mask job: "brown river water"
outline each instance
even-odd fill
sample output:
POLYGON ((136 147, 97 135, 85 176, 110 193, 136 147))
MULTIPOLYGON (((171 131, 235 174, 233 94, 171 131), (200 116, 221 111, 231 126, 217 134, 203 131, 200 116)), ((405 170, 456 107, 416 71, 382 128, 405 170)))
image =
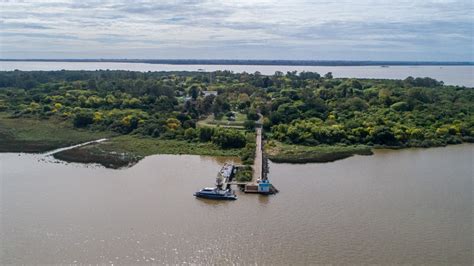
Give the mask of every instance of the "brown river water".
POLYGON ((196 199, 191 194, 202 187, 211 185, 222 163, 229 159, 195 156, 161 155, 147 157, 129 169, 113 170, 89 165, 57 163, 40 155, 5 153, 0 155, 1 214, 0 241, 0 264, 102 263, 131 264, 148 262, 178 264, 194 263, 203 264, 257 263, 262 264, 307 264, 324 263, 347 264, 358 263, 473 264, 473 161, 474 145, 457 145, 443 148, 396 150, 379 150, 372 156, 356 156, 332 163, 295 165, 270 163, 270 180, 281 192, 273 196, 263 196, 238 193, 239 199, 230 203, 196 199))

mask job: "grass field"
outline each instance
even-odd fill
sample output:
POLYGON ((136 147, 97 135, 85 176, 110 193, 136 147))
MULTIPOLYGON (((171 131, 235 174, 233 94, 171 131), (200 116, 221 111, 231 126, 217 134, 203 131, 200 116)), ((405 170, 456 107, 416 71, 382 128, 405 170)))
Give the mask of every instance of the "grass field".
POLYGON ((246 119, 246 114, 236 113, 235 120, 236 121, 228 121, 227 117, 225 115, 221 120, 215 119, 214 115, 209 115, 206 119, 198 121, 197 125, 201 127, 205 126, 210 127, 214 127, 218 126, 225 127, 240 129, 244 129, 244 123, 246 119))

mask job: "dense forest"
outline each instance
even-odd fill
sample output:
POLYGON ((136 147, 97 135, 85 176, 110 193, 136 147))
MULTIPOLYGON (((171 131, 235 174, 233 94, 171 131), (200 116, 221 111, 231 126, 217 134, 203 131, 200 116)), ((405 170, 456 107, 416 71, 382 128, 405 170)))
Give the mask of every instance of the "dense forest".
POLYGON ((237 114, 243 114, 245 118, 244 127, 251 131, 259 117, 259 113, 263 115, 263 125, 268 138, 284 143, 313 146, 322 144, 333 145, 345 145, 362 144, 373 146, 412 147, 426 147, 474 141, 474 92, 472 88, 449 86, 430 78, 417 78, 409 77, 404 80, 335 79, 330 72, 324 75, 310 72, 277 72, 269 77, 256 73, 233 73, 228 71, 206 72, 144 72, 116 71, 67 71, 33 72, 11 71, 0 73, 0 111, 14 118, 29 117, 40 119, 59 119, 68 121, 77 128, 88 128, 95 131, 111 131, 119 133, 148 136, 153 138, 185 140, 195 142, 212 142, 223 148, 241 148, 251 143, 245 131, 231 128, 197 126, 199 121, 211 115, 216 119, 231 119, 237 114))

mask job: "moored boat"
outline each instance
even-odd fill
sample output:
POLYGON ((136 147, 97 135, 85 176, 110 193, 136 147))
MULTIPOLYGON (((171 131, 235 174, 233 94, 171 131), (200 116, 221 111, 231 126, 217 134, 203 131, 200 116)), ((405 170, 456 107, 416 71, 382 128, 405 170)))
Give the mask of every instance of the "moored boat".
POLYGON ((212 199, 219 200, 235 200, 238 198, 237 197, 234 192, 229 189, 224 190, 217 188, 204 188, 199 191, 194 193, 194 196, 202 198, 212 199))

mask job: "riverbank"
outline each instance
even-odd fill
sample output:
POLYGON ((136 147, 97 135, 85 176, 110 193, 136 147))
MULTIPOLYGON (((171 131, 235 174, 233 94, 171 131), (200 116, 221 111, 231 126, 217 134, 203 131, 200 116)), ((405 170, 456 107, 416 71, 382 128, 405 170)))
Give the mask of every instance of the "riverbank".
POLYGON ((56 153, 53 156, 58 159, 70 162, 89 163, 97 163, 109 168, 115 168, 128 167, 133 165, 146 156, 157 154, 176 154, 180 155, 184 154, 195 155, 218 156, 233 156, 238 157, 241 153, 241 149, 222 149, 211 143, 199 143, 175 140, 167 140, 143 137, 131 135, 124 135, 115 137, 103 142, 96 143, 56 153))
MULTIPOLYGON (((242 155, 245 149, 223 149, 210 142, 205 143, 174 140, 160 139, 135 135, 124 135, 118 136, 112 132, 84 130, 74 128, 65 121, 57 119, 40 120, 31 118, 10 118, 6 113, 0 114, 0 152, 14 152, 41 153, 53 150, 103 138, 108 140, 100 143, 94 143, 52 154, 55 158, 69 162, 86 163, 97 163, 109 168, 115 168, 130 167, 146 156, 157 154, 182 154, 216 156, 232 156, 237 157, 242 155)), ((269 140, 265 146, 269 159, 277 163, 317 163, 330 162, 350 157, 354 155, 372 155, 372 147, 364 145, 343 146, 335 145, 331 146, 327 145, 311 146, 291 145, 272 140, 269 140)), ((401 149, 405 147, 387 147, 401 149)))
POLYGON ((270 160, 276 163, 318 163, 331 162, 350 157, 354 155, 372 155, 373 153, 370 146, 362 145, 341 146, 335 145, 331 146, 327 145, 312 146, 294 145, 290 145, 275 141, 270 141, 265 144, 265 149, 270 160))
POLYGON ((83 146, 59 152, 52 154, 55 158, 69 162, 88 163, 97 163, 109 168, 118 168, 131 166, 146 156, 156 154, 182 154, 216 156, 240 156, 242 149, 222 149, 211 143, 200 143, 177 140, 169 140, 129 135, 120 135, 106 131, 83 130, 75 128, 66 121, 52 118, 48 119, 18 118, 11 118, 7 113, 0 113, 0 152, 42 153, 99 139, 106 138, 108 140, 100 143, 93 143, 83 146))

